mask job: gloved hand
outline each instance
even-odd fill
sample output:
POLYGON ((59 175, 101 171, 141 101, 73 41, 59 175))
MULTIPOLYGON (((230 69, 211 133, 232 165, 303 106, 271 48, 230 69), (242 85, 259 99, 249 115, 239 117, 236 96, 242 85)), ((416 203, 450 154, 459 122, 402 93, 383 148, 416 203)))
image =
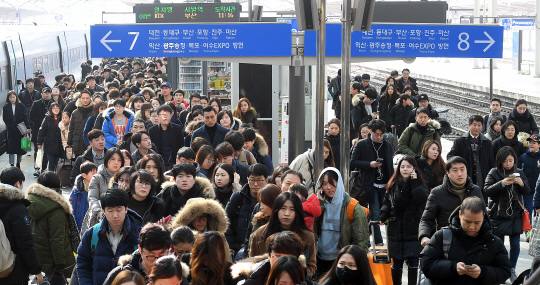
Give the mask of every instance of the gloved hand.
POLYGON ((62 272, 65 267, 65 264, 57 264, 56 266, 55 264, 54 272, 62 272))

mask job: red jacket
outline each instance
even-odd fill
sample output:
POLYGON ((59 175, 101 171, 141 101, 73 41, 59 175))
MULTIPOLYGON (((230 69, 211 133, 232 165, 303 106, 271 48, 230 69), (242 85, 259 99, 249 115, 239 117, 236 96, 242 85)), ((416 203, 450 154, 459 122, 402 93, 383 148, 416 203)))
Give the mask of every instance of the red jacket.
POLYGON ((320 205, 319 199, 318 198, 315 194, 311 194, 307 200, 302 203, 303 209, 303 211, 308 214, 306 214, 304 219, 307 226, 311 231, 314 231, 313 225, 315 217, 317 217, 321 215, 322 211, 320 205))

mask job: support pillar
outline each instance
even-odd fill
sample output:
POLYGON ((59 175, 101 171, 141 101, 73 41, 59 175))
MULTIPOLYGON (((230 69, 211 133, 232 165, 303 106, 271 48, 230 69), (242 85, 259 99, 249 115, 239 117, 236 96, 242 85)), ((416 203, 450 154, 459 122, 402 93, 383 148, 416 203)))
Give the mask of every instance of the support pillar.
POLYGON ((298 71, 296 66, 289 66, 289 110, 294 110, 289 113, 289 132, 288 151, 289 163, 300 154, 303 153, 305 138, 305 86, 305 67, 303 66, 298 67, 298 71))
POLYGON ((179 88, 179 58, 175 57, 171 57, 167 58, 167 62, 168 60, 167 73, 168 81, 171 85, 173 90, 175 90, 179 88))
POLYGON ((319 0, 319 12, 320 28, 317 32, 317 89, 315 94, 316 98, 316 112, 314 145, 315 145, 314 161, 315 179, 318 179, 318 176, 324 167, 324 106, 326 93, 325 62, 325 46, 326 30, 325 26, 326 18, 326 0, 319 0))
MULTIPOLYGON (((490 11, 491 13, 491 17, 495 17, 493 19, 493 23, 498 23, 498 19, 496 18, 498 15, 497 8, 498 10, 497 0, 492 0, 491 3, 491 7, 490 11)), ((492 67, 493 69, 497 69, 497 61, 498 60, 494 59, 492 61, 492 67)))
POLYGON ((336 155, 340 155, 340 169, 346 191, 349 189, 349 177, 348 179, 350 164, 350 132, 351 116, 350 109, 351 95, 349 91, 350 89, 350 69, 351 47, 351 35, 352 31, 351 26, 351 10, 351 0, 343 0, 342 13, 342 43, 341 62, 342 66, 341 71, 341 118, 340 141, 340 154, 333 154, 336 155))

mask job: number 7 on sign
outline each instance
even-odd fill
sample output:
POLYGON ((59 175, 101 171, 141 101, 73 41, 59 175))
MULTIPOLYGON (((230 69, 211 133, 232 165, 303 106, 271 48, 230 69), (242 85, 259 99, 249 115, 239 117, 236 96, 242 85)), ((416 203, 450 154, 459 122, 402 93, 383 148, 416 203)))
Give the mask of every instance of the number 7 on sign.
POLYGON ((128 32, 128 34, 133 35, 135 35, 134 39, 131 45, 129 50, 132 50, 138 38, 139 34, 139 32, 128 32))

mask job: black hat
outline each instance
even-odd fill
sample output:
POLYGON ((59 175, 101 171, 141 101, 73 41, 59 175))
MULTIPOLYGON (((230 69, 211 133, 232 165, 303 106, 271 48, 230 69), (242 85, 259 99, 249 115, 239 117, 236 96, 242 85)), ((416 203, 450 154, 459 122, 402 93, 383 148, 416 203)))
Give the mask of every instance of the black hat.
POLYGON ((535 134, 536 135, 533 135, 525 140, 530 141, 540 142, 540 138, 539 136, 535 134))
POLYGON ((363 74, 361 78, 363 80, 367 79, 368 81, 370 79, 370 75, 368 74, 363 74))
POLYGON ((42 89, 42 93, 49 92, 51 92, 51 88, 47 86, 42 89))
POLYGON ((427 94, 420 94, 418 98, 418 101, 426 100, 429 101, 428 96, 427 94))

